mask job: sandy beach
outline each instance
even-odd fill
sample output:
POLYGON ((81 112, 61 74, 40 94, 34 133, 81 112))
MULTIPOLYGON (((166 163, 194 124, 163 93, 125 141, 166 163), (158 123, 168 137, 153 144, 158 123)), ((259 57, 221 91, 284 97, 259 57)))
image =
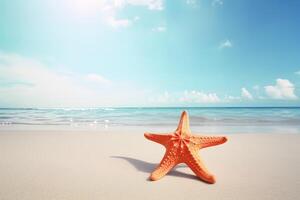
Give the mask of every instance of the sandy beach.
POLYGON ((237 134, 227 135, 229 141, 222 145, 201 150, 200 154, 209 170, 217 177, 217 183, 212 185, 204 183, 194 176, 191 170, 184 165, 179 166, 161 180, 154 182, 148 180, 149 173, 153 170, 164 154, 164 150, 162 146, 149 141, 143 137, 143 133, 119 132, 71 131, 2 131, 0 133, 0 200, 52 200, 57 199, 62 200, 87 199, 91 200, 98 199, 229 199, 298 199, 300 194, 300 135, 294 134, 237 134))
POLYGON ((300 1, 245 0, 241 1, 211 0, 56 0, 0 0, 0 200, 300 200, 300 16, 300 1))

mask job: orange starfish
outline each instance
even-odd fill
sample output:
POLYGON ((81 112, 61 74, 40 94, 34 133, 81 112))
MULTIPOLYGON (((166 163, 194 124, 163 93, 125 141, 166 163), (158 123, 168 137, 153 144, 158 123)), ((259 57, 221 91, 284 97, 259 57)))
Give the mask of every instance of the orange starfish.
POLYGON ((215 177, 211 174, 208 171, 202 162, 198 154, 198 150, 204 148, 221 144, 227 141, 227 137, 220 137, 202 136, 192 135, 189 126, 189 122, 188 113, 183 110, 178 127, 174 133, 168 134, 157 134, 145 133, 144 136, 148 139, 163 145, 165 146, 166 150, 165 154, 159 165, 157 167, 150 175, 150 179, 154 181, 160 179, 165 175, 176 165, 180 163, 186 163, 199 178, 208 183, 215 183, 215 177))

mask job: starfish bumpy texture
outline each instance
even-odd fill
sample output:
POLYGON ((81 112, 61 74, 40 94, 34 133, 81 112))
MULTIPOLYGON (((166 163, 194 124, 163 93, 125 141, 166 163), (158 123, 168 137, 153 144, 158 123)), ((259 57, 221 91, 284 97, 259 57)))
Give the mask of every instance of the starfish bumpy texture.
POLYGON ((221 144, 227 141, 226 137, 200 136, 191 134, 189 126, 189 122, 188 113, 183 110, 178 127, 174 133, 166 134, 159 134, 145 133, 144 136, 148 139, 163 145, 166 149, 165 155, 158 166, 150 175, 150 179, 154 181, 160 179, 165 175, 175 166, 180 163, 184 163, 188 165, 195 174, 202 180, 206 182, 211 184, 215 183, 215 177, 211 174, 208 171, 199 157, 198 150, 204 148, 221 144))

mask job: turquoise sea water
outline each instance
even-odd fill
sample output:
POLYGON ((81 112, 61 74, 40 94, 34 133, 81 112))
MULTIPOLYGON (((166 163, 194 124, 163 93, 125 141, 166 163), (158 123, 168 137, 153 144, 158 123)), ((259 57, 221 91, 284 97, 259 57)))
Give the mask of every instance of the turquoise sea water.
POLYGON ((81 129, 102 130, 118 128, 134 128, 144 130, 167 130, 172 131, 176 128, 180 115, 183 110, 188 110, 190 117, 190 122, 192 130, 210 133, 275 133, 300 133, 300 107, 220 107, 198 108, 176 108, 101 108, 79 109, 60 109, 14 108, 0 108, 0 130, 12 129, 17 128, 20 130, 33 129, 46 130, 50 128, 61 129, 81 129))

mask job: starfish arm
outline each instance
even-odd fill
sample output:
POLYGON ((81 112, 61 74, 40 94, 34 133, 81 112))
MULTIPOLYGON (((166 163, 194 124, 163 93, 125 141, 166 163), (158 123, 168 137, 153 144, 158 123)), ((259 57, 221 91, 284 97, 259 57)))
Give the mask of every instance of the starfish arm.
POLYGON ((169 151, 167 150, 163 158, 160 163, 157 167, 151 174, 149 178, 150 178, 150 180, 154 181, 158 180, 164 176, 177 164, 177 160, 175 156, 175 152, 169 151))
POLYGON ((180 121, 176 130, 178 132, 182 134, 180 135, 185 135, 190 133, 189 121, 189 117, 187 111, 183 111, 180 118, 180 121))
POLYGON ((201 160, 200 159, 196 151, 192 152, 191 151, 186 155, 185 160, 185 162, 197 176, 197 177, 206 182, 211 184, 215 183, 215 177, 211 174, 208 171, 201 160))
POLYGON ((190 139, 193 144, 199 149, 208 147, 222 144, 226 142, 227 140, 227 138, 225 137, 206 136, 192 136, 190 139))
POLYGON ((171 135, 165 134, 157 134, 149 133, 145 133, 144 136, 148 139, 152 141, 156 142, 165 146, 167 144, 171 137, 171 135))

